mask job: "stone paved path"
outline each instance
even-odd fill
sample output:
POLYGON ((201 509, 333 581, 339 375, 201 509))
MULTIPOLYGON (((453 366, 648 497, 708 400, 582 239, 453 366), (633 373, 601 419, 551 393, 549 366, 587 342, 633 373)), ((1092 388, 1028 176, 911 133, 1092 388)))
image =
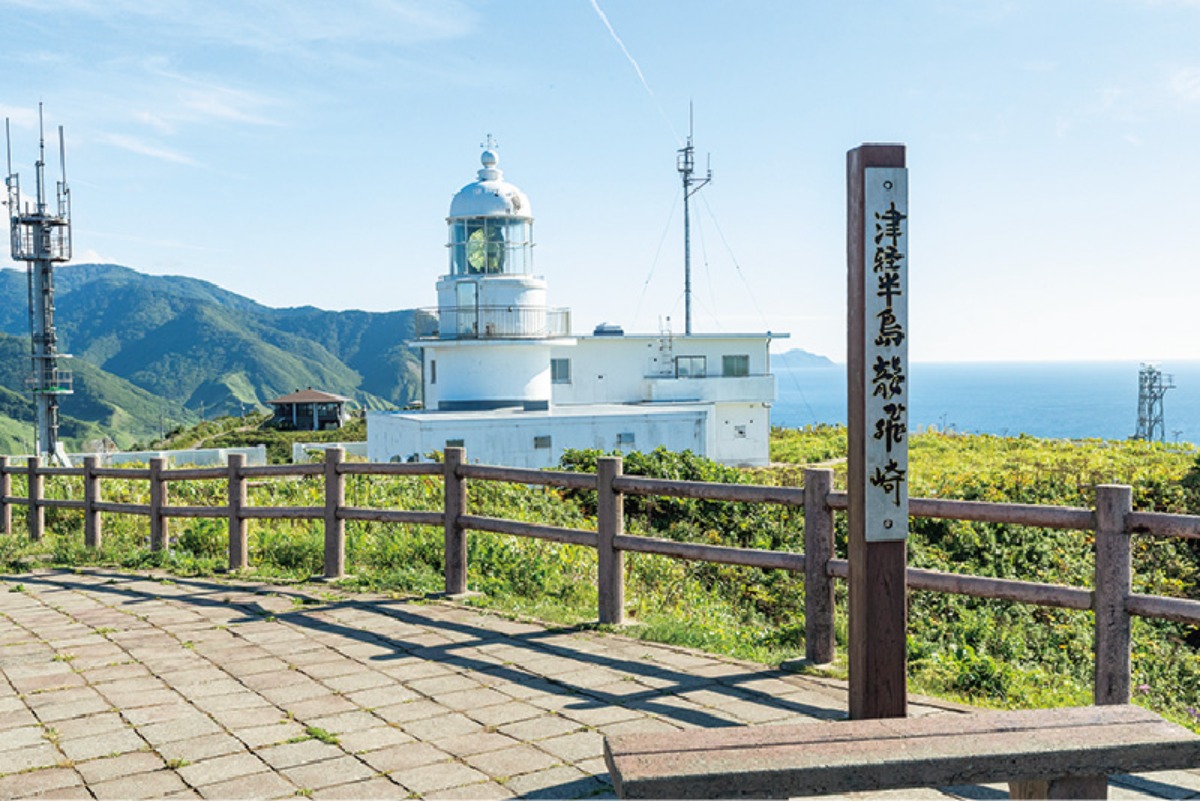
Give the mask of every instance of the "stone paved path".
MULTIPOLYGON (((0 579, 0 798, 510 798, 584 798, 613 796, 600 753, 604 734, 740 724, 769 724, 845 717, 845 685, 616 636, 516 622, 451 603, 328 594, 318 586, 301 588, 88 570, 7 576, 0 579)), ((1111 797, 1200 798, 1200 773, 1180 772, 1114 779, 1111 797)), ((1002 786, 876 794, 896 798, 1004 798, 1002 786)), ((912 703, 912 714, 930 714, 953 707, 930 701, 912 703)))

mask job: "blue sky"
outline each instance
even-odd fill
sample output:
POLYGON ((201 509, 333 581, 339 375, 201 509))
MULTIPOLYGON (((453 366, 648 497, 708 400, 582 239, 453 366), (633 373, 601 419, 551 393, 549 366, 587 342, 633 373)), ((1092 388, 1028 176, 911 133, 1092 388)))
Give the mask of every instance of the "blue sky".
POLYGON ((452 194, 475 177, 481 141, 496 136, 506 177, 530 195, 536 220, 536 269, 550 281, 551 303, 572 308, 577 332, 609 320, 631 331, 657 330, 661 316, 683 330, 682 208, 674 155, 687 132, 689 100, 695 103, 695 142, 701 165, 710 152, 715 180, 694 198, 693 270, 696 331, 787 330, 786 343, 841 359, 845 348, 845 151, 863 142, 905 142, 910 166, 911 354, 913 360, 1200 359, 1195 321, 1200 300, 1196 251, 1200 145, 1200 3, 1195 0, 808 2, 592 0, 345 0, 337 4, 268 1, 0 0, 6 48, 0 78, 0 113, 11 118, 14 168, 32 185, 38 101, 44 101, 48 133, 65 125, 77 261, 111 261, 148 273, 197 276, 270 305, 383 310, 434 305, 434 280, 446 270, 444 219, 452 194))

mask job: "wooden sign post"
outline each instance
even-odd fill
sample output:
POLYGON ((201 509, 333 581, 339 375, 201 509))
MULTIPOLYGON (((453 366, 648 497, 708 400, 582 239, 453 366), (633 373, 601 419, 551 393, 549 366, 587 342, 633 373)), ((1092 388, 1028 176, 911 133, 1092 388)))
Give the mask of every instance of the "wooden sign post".
POLYGON ((907 175, 904 145, 866 143, 847 154, 848 216, 848 421, 849 425, 848 510, 850 580, 849 709, 851 719, 906 716, 906 541, 908 529, 908 468, 907 435, 908 383, 908 279, 907 175))

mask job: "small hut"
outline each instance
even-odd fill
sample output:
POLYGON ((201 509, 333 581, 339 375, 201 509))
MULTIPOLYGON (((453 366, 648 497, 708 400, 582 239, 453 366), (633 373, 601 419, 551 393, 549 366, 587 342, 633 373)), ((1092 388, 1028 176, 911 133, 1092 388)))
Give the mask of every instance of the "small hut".
POLYGON ((274 414, 269 424, 277 428, 295 430, 325 430, 338 429, 349 420, 349 413, 345 405, 352 399, 346 397, 315 390, 310 387, 306 390, 297 390, 292 393, 267 401, 274 409, 274 414))

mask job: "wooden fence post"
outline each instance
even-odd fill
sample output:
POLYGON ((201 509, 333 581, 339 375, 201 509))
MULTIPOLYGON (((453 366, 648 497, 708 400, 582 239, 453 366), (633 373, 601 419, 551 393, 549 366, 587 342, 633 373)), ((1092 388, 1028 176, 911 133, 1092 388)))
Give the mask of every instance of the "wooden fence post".
POLYGON ((324 520, 325 535, 324 550, 324 579, 335 579, 343 577, 345 568, 345 521, 339 517, 339 512, 345 501, 345 476, 338 471, 344 456, 344 448, 327 448, 324 452, 325 503, 324 520))
POLYGON ((1119 485, 1101 485, 1096 488, 1095 576, 1094 584, 1095 640, 1095 670, 1094 703, 1098 705, 1129 704, 1131 696, 1131 618, 1126 609, 1127 599, 1131 592, 1131 556, 1130 535, 1126 532, 1125 516, 1132 511, 1132 487, 1119 485))
POLYGON ((9 456, 0 456, 0 523, 3 527, 3 536, 11 536, 13 532, 12 523, 12 507, 9 501, 12 486, 9 460, 9 456))
POLYGON ((84 528, 85 546, 90 549, 99 549, 102 541, 102 530, 101 513, 95 506, 101 499, 101 482, 95 472, 98 465, 98 459, 94 456, 86 456, 84 460, 83 472, 84 488, 84 528))
POLYGON ((167 520, 162 513, 162 509, 167 503, 167 484, 162 475, 167 461, 161 457, 151 458, 149 464, 150 474, 149 485, 150 507, 150 529, 151 551, 160 551, 167 547, 169 534, 167 520))
POLYGON ((624 533, 623 493, 613 487, 614 478, 623 474, 623 460, 619 457, 600 457, 597 462, 597 531, 599 610, 599 623, 617 625, 624 622, 624 584, 623 553, 614 546, 615 538, 624 533))
POLYGON ((827 571, 827 563, 834 555, 835 531, 833 510, 828 506, 827 499, 833 487, 833 470, 826 468, 804 470, 805 582, 805 641, 807 662, 824 665, 835 660, 835 634, 834 615, 835 607, 834 584, 827 571))
POLYGON ((241 570, 248 567, 248 521, 241 512, 247 504, 247 491, 245 479, 241 472, 245 461, 245 455, 231 452, 228 456, 228 500, 229 570, 241 570))
POLYGON ((45 521, 45 509, 40 502, 43 496, 44 488, 44 477, 37 472, 40 466, 40 457, 32 454, 27 461, 28 487, 28 528, 30 539, 34 541, 40 541, 43 537, 45 521))
POLYGON ((445 559, 445 592, 449 595, 458 595, 467 592, 467 546, 465 534, 460 521, 461 516, 466 515, 467 501, 466 480, 458 474, 458 469, 464 460, 464 449, 459 447, 447 447, 444 451, 444 513, 445 559))

